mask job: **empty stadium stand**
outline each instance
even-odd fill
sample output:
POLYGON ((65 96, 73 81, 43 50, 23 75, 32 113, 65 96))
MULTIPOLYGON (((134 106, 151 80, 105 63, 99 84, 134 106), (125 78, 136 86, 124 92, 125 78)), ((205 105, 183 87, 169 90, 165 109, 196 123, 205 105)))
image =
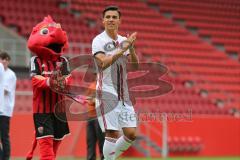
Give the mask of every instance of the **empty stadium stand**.
POLYGON ((184 20, 186 23, 186 27, 192 27, 197 28, 200 36, 210 36, 213 44, 221 44, 224 46, 227 53, 229 52, 240 53, 240 49, 239 45, 240 41, 239 37, 240 35, 240 31, 239 26, 240 22, 239 17, 240 19, 240 15, 239 0, 232 0, 228 1, 222 0, 213 0, 207 1, 209 0, 197 1, 185 0, 181 1, 175 0, 149 0, 148 3, 151 4, 157 4, 159 7, 160 13, 171 13, 174 20, 184 20))
POLYGON ((7 50, 11 57, 11 65, 13 65, 15 67, 27 67, 28 62, 29 64, 30 55, 27 51, 26 46, 26 40, 20 36, 20 35, 15 32, 13 32, 7 27, 1 24, 0 25, 0 46, 1 50, 7 50))

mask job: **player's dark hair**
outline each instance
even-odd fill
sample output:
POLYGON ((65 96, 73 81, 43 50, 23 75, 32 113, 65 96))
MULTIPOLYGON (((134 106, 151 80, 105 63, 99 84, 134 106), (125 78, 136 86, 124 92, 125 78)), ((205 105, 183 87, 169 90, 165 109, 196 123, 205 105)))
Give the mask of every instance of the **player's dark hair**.
POLYGON ((108 6, 103 10, 102 15, 104 19, 104 17, 106 12, 109 11, 117 11, 119 15, 119 19, 121 17, 121 13, 119 8, 117 7, 119 6, 108 6))
POLYGON ((0 51, 0 58, 3 60, 9 60, 10 62, 11 58, 10 55, 6 52, 1 50, 0 51))

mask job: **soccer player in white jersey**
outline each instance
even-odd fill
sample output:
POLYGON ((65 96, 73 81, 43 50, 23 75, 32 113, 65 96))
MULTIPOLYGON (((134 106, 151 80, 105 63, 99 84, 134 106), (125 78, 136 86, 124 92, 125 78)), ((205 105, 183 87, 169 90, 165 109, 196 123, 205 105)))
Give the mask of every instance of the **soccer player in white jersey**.
POLYGON ((92 53, 98 70, 96 91, 97 89, 96 100, 96 107, 99 123, 101 128, 105 134, 105 140, 103 149, 103 153, 106 160, 114 160, 130 147, 136 136, 136 131, 137 123, 134 109, 130 100, 127 85, 127 70, 126 72, 127 62, 132 62, 132 66, 138 67, 138 59, 134 49, 134 43, 137 33, 135 32, 128 37, 124 37, 118 34, 118 28, 121 22, 121 13, 117 6, 109 6, 104 9, 102 22, 105 28, 105 30, 94 38, 92 44, 92 53), (123 134, 121 137, 119 133, 122 129, 123 134))

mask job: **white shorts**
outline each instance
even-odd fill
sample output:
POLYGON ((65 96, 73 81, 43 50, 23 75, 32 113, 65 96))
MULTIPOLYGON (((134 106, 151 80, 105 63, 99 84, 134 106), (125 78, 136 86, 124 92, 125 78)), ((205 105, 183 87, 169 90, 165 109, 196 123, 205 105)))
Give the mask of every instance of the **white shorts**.
POLYGON ((101 100, 96 99, 96 108, 99 124, 103 132, 105 132, 105 130, 114 130, 121 131, 121 129, 126 127, 128 128, 133 127, 137 127, 137 123, 136 114, 133 107, 131 102, 127 103, 128 102, 124 102, 124 105, 122 101, 107 100, 101 100))

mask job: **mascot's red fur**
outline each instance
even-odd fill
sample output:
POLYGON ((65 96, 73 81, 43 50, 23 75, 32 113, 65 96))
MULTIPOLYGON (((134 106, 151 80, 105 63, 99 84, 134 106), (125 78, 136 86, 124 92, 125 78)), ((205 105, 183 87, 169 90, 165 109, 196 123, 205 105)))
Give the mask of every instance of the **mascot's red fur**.
POLYGON ((54 22, 50 16, 48 16, 41 22, 34 27, 28 41, 28 47, 33 55, 30 62, 32 86, 33 88, 33 115, 35 130, 35 140, 33 144, 32 150, 27 154, 27 159, 32 159, 33 153, 37 143, 39 144, 40 156, 40 160, 51 160, 55 159, 58 147, 61 141, 65 136, 69 134, 68 124, 66 120, 65 106, 63 101, 64 95, 58 94, 57 89, 62 89, 69 84, 70 76, 70 71, 69 67, 68 60, 64 57, 62 55, 64 51, 68 46, 68 41, 67 37, 66 32, 62 30, 61 25, 58 23, 54 22), (57 74, 57 76, 53 76, 57 74))

